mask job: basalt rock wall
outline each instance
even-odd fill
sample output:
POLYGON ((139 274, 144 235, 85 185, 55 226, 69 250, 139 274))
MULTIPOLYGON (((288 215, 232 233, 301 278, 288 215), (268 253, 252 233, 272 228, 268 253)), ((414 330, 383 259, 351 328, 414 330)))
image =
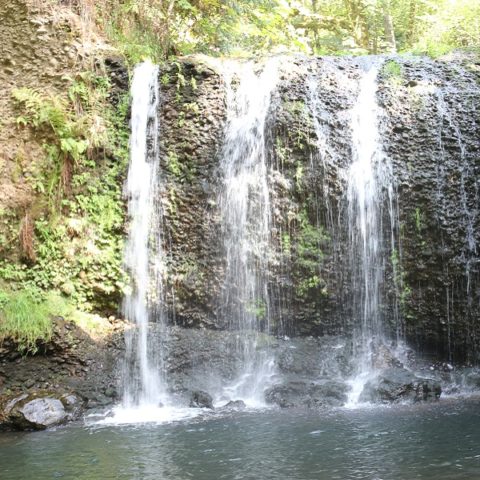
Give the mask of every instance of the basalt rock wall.
MULTIPOLYGON (((422 58, 392 58, 383 60, 378 79, 377 99, 381 113, 378 127, 385 156, 392 168, 394 191, 377 199, 382 204, 384 277, 379 308, 386 333, 393 339, 403 338, 418 351, 446 360, 477 361, 479 325, 478 247, 479 241, 479 184, 480 155, 478 142, 480 65, 471 57, 434 61, 422 58)), ((361 62, 350 58, 288 58, 281 59, 279 83, 273 94, 266 130, 272 226, 268 264, 271 329, 278 334, 301 335, 350 334, 356 321, 352 301, 356 285, 349 270, 346 219, 346 172, 352 159, 350 114, 358 93, 361 62)), ((162 203, 164 211, 167 298, 173 321, 180 325, 224 329, 228 319, 222 318, 220 303, 225 265, 218 199, 222 179, 219 166, 226 115, 226 90, 221 65, 205 58, 187 58, 163 68, 161 74, 161 94, 162 203)))

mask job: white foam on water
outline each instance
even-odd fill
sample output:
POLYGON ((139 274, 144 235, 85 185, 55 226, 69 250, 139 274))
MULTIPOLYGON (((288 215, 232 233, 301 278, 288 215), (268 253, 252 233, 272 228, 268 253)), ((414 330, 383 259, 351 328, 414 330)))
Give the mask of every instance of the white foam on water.
POLYGON ((179 407, 168 406, 160 407, 153 405, 142 405, 142 406, 127 408, 120 406, 116 407, 111 411, 112 415, 105 417, 100 420, 96 420, 92 423, 96 425, 126 425, 148 423, 162 424, 192 419, 200 416, 212 411, 207 409, 179 407))

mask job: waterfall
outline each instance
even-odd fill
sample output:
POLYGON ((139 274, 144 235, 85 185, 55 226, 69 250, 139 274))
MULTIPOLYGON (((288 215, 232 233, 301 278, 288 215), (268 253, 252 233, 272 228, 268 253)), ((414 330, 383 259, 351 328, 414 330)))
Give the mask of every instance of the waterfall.
POLYGON ((131 277, 133 283, 131 292, 125 296, 123 311, 125 318, 136 325, 126 334, 126 360, 124 380, 124 405, 128 407, 142 405, 157 405, 166 402, 165 381, 162 363, 163 357, 160 345, 152 345, 152 340, 149 335, 149 323, 154 320, 160 325, 165 324, 165 317, 160 308, 153 320, 152 311, 154 302, 162 305, 163 289, 159 265, 163 256, 161 248, 161 214, 156 199, 159 187, 159 152, 158 147, 159 125, 158 110, 159 102, 158 67, 146 61, 135 68, 131 87, 132 103, 130 154, 130 162, 125 190, 125 194, 128 200, 128 212, 130 220, 129 232, 125 252, 125 266, 131 277))
POLYGON ((465 236, 465 242, 463 254, 465 262, 466 292, 468 298, 470 298, 471 282, 471 270, 477 258, 478 248, 475 236, 475 225, 478 215, 478 207, 480 197, 478 183, 474 183, 473 195, 468 193, 467 186, 467 180, 473 178, 475 174, 470 164, 467 160, 467 153, 461 130, 455 122, 445 99, 445 95, 441 88, 437 88, 436 92, 437 102, 437 106, 440 118, 438 131, 439 135, 440 160, 439 165, 439 196, 443 199, 442 185, 445 181, 445 177, 444 173, 441 169, 447 155, 444 144, 444 137, 448 137, 448 129, 453 135, 454 141, 456 142, 460 156, 460 194, 459 203, 464 220, 465 236))
POLYGON ((219 198, 222 234, 226 266, 223 294, 221 300, 221 310, 230 330, 238 332, 239 377, 222 391, 225 400, 241 398, 251 403, 262 402, 266 376, 270 374, 272 363, 269 358, 257 352, 260 332, 268 333, 270 325, 270 301, 267 283, 270 242, 271 219, 265 131, 273 93, 278 77, 277 63, 275 59, 265 63, 262 73, 256 73, 257 65, 252 62, 225 66, 224 77, 227 93, 227 121, 220 168, 223 179, 223 183, 219 198))
MULTIPOLYGON (((478 260, 478 249, 475 226, 478 222, 480 195, 478 182, 470 182, 476 176, 468 157, 467 149, 460 126, 456 123, 450 107, 445 97, 456 92, 450 92, 445 88, 437 87, 434 91, 439 116, 438 135, 438 144, 440 153, 437 166, 438 176, 438 189, 437 194, 439 203, 442 208, 438 215, 442 215, 447 209, 445 192, 448 181, 445 171, 444 165, 451 152, 447 151, 446 144, 450 141, 456 145, 459 156, 459 161, 458 165, 460 174, 459 183, 459 195, 456 206, 463 220, 461 223, 464 230, 464 245, 461 253, 465 265, 466 299, 467 308, 465 314, 469 321, 477 307, 473 302, 472 289, 472 277, 475 273, 478 260)), ((447 342, 448 357, 449 361, 453 361, 452 348, 453 341, 452 326, 455 322, 454 307, 454 287, 446 285, 446 310, 447 342)))
MULTIPOLYGON (((391 226, 395 221, 391 164, 383 150, 379 131, 380 111, 376 96, 377 92, 377 80, 380 64, 377 60, 366 59, 361 64, 362 73, 359 82, 359 92, 354 106, 351 111, 352 153, 353 159, 348 171, 347 186, 349 252, 352 277, 353 305, 353 313, 356 326, 354 333, 354 355, 357 359, 357 369, 356 376, 351 382, 352 390, 347 404, 351 405, 357 403, 366 382, 374 371, 374 356, 377 347, 383 343, 384 331, 381 308, 383 300, 382 286, 385 272, 385 252, 382 221, 383 217, 382 205, 387 193, 391 226)), ((394 234, 392 233, 392 248, 394 248, 394 234)))

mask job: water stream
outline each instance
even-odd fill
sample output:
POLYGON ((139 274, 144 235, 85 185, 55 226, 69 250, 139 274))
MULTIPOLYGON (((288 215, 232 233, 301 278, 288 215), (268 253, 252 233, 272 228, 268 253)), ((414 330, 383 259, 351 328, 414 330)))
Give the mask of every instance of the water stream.
POLYGON ((253 62, 239 63, 227 63, 224 67, 224 80, 226 87, 227 119, 220 166, 223 178, 223 183, 219 197, 222 233, 226 264, 225 281, 221 300, 222 314, 227 321, 230 330, 238 332, 238 350, 239 356, 238 377, 221 392, 221 398, 228 401, 242 399, 249 405, 263 405, 263 393, 273 372, 273 361, 268 354, 268 350, 258 348, 263 334, 268 334, 270 327, 270 297, 267 284, 271 228, 271 212, 267 162, 266 130, 272 95, 278 80, 278 63, 274 58, 262 66, 253 62))
MULTIPOLYGON (((353 308, 355 325, 354 353, 357 365, 356 375, 350 383, 352 388, 347 404, 352 405, 357 404, 365 383, 375 374, 374 356, 379 346, 385 342, 381 306, 383 299, 382 288, 385 270, 385 248, 383 234, 383 200, 388 197, 390 206, 393 193, 391 165, 383 150, 379 131, 380 111, 376 96, 378 86, 377 79, 382 60, 367 58, 360 63, 361 74, 357 99, 351 113, 352 148, 353 158, 347 177, 348 226, 353 296, 353 308)), ((393 206, 388 210, 393 214, 393 206)), ((396 217, 391 218, 392 225, 396 217)))
MULTIPOLYGON (((125 194, 128 200, 128 213, 131 220, 125 252, 125 265, 134 283, 130 294, 125 297, 123 310, 125 317, 136 325, 127 333, 126 340, 127 348, 125 365, 124 406, 129 407, 136 405, 157 405, 165 400, 165 382, 162 365, 162 355, 157 348, 151 348, 151 340, 148 335, 149 323, 153 320, 151 313, 150 288, 157 292, 161 291, 161 278, 154 270, 155 258, 161 258, 161 232, 157 221, 160 214, 155 202, 158 189, 159 161, 158 143, 159 127, 158 109, 159 103, 158 67, 146 61, 135 68, 131 87, 132 109, 130 151, 130 162, 125 190, 125 194)), ((161 314, 155 319, 160 322, 164 319, 161 314)))
MULTIPOLYGON (((377 99, 379 74, 385 59, 377 57, 355 59, 358 75, 342 77, 349 97, 355 91, 352 109, 343 111, 342 120, 350 132, 351 158, 340 159, 335 140, 336 111, 327 111, 327 104, 319 92, 335 78, 336 65, 326 64, 327 73, 312 68, 307 75, 305 98, 316 139, 310 158, 310 169, 323 171, 321 190, 324 198, 312 197, 325 214, 323 219, 317 212, 317 226, 324 222, 332 235, 330 241, 345 243, 333 246, 336 252, 347 251, 345 264, 349 306, 353 328, 353 350, 346 361, 353 366, 353 374, 337 375, 336 380, 349 384, 347 407, 358 407, 365 385, 391 364, 389 358, 406 365, 403 347, 404 328, 398 305, 402 276, 397 270, 401 261, 398 198, 392 164, 382 144, 383 111, 377 99), (329 176, 337 174, 344 190, 336 220, 335 185, 329 185, 329 176), (385 287, 387 274, 392 275, 396 296, 390 306, 385 287), (385 308, 393 311, 394 329, 383 324, 385 308)), ((272 180, 275 166, 271 164, 272 113, 275 109, 282 75, 280 59, 274 58, 263 62, 222 61, 217 63, 225 90, 226 120, 220 145, 218 171, 219 183, 214 204, 218 206, 219 236, 222 249, 223 273, 220 295, 216 299, 216 313, 236 340, 229 352, 236 365, 227 376, 199 369, 194 388, 209 390, 217 407, 240 399, 249 407, 265 407, 265 391, 280 379, 271 328, 278 300, 271 291, 275 225, 272 220, 272 180)), ((186 409, 173 412, 166 372, 164 347, 168 334, 163 277, 164 252, 162 248, 161 174, 158 144, 160 134, 159 111, 160 93, 158 68, 147 62, 135 68, 132 86, 132 122, 131 157, 126 189, 131 222, 125 255, 125 264, 133 280, 132 292, 124 300, 124 315, 135 325, 127 334, 123 405, 111 422, 128 423, 138 418, 160 420, 195 415, 186 409), (148 334, 155 322, 155 335, 148 334), (137 411, 132 415, 124 413, 133 409, 137 411)), ((439 101, 439 111, 453 129, 464 161, 465 157, 460 131, 456 128, 444 104, 439 101)), ((467 253, 476 256, 476 244, 472 242, 473 220, 467 215, 467 253)), ((452 299, 447 288, 447 311, 452 299)), ((467 210, 467 200, 464 194, 462 207, 467 210)))

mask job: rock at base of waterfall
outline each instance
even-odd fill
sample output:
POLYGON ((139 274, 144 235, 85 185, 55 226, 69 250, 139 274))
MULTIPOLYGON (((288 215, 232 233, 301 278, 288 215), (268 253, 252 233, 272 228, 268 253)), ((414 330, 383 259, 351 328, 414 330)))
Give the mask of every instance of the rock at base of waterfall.
POLYGON ((211 396, 207 392, 201 391, 194 391, 192 393, 189 406, 192 408, 204 408, 213 409, 213 400, 211 396))
POLYGON ((374 379, 367 382, 360 397, 360 402, 385 403, 395 403, 405 401, 411 401, 416 402, 437 400, 440 396, 442 391, 440 384, 437 380, 419 377, 405 369, 397 368, 389 368, 384 370, 374 379))
POLYGON ((293 408, 298 407, 319 408, 344 405, 347 399, 346 391, 347 387, 344 383, 328 380, 326 381, 317 383, 300 381, 291 381, 281 384, 275 385, 266 391, 265 395, 266 403, 275 404, 282 408, 293 408))
POLYGON ((222 408, 226 410, 244 410, 246 407, 246 405, 244 401, 240 400, 232 400, 222 407, 222 408))
POLYGON ((5 403, 1 413, 3 424, 15 430, 40 430, 59 425, 75 419, 80 415, 83 409, 83 402, 80 398, 73 394, 66 394, 58 396, 58 394, 50 392, 42 392, 34 394, 25 394, 9 399, 5 403))

